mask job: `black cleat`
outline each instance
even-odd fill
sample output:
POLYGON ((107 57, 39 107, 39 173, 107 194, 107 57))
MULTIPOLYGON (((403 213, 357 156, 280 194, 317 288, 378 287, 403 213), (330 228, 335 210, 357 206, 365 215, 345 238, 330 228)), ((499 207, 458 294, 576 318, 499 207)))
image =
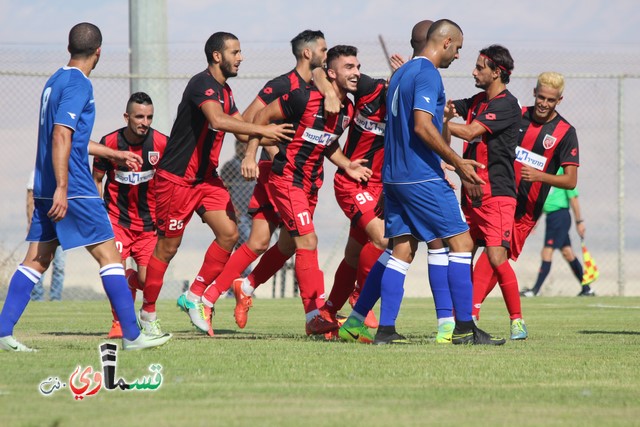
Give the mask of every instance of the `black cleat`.
POLYGON ((587 285, 585 287, 584 285, 581 291, 577 296, 582 297, 592 297, 596 295, 594 291, 587 285))
POLYGON ((395 326, 387 327, 381 326, 378 330, 376 334, 374 339, 373 344, 377 345, 394 344, 410 344, 410 341, 405 337, 399 334, 395 330, 395 326))
POLYGON ((475 326, 473 328, 466 330, 462 330, 457 327, 454 330, 452 338, 452 344, 460 345, 460 344, 483 345, 502 345, 506 343, 505 339, 494 337, 475 326))

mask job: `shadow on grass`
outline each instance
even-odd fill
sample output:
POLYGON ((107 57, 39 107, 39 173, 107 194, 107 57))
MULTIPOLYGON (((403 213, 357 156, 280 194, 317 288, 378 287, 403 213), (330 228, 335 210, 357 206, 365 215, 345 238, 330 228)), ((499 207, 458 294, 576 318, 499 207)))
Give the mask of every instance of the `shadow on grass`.
POLYGON ((67 336, 76 336, 97 337, 106 337, 107 333, 105 332, 85 332, 71 331, 61 332, 57 331, 59 332, 45 332, 41 334, 45 335, 56 336, 60 337, 67 336))
POLYGON ((591 331, 578 331, 578 333, 588 335, 597 335, 601 334, 610 335, 640 335, 640 331, 610 331, 595 330, 591 331))

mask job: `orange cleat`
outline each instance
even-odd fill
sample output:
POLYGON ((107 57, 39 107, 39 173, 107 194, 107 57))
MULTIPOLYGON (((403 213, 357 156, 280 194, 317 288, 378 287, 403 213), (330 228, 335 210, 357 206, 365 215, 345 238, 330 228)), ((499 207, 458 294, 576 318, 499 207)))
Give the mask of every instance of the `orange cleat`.
POLYGON ((111 339, 122 338, 123 336, 121 327, 120 322, 116 320, 112 320, 112 326, 108 334, 108 338, 111 339))
POLYGON ((249 310, 252 306, 252 297, 245 294, 242 290, 241 286, 243 282, 243 278, 239 278, 234 280, 233 285, 233 291, 236 301, 236 305, 234 309, 234 315, 236 323, 240 329, 245 328, 247 321, 247 315, 249 310))
POLYGON ((323 307, 319 309, 319 314, 312 318, 310 321, 306 323, 306 334, 309 335, 325 334, 336 330, 340 328, 340 325, 336 319, 334 314, 332 315, 323 307))

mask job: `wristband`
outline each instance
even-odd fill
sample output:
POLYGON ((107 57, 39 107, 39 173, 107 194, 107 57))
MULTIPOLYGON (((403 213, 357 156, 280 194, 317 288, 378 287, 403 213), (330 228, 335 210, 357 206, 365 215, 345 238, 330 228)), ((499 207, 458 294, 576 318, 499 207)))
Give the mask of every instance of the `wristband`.
POLYGON ((576 225, 578 225, 584 222, 584 220, 580 219, 581 220, 577 220, 575 221, 576 225))

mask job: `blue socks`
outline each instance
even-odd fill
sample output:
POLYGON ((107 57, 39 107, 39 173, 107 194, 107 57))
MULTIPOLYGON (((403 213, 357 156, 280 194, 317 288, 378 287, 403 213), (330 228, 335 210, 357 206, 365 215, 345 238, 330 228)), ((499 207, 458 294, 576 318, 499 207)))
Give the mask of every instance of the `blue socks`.
POLYGON ((0 315, 0 337, 13 335, 13 329, 22 315, 30 300, 30 296, 35 284, 40 280, 42 274, 32 268, 20 265, 14 273, 10 281, 9 287, 6 299, 0 315))
POLYGON ((384 272, 382 276, 381 285, 381 291, 380 326, 395 326, 395 322, 399 312, 404 292, 404 284, 407 272, 410 264, 397 259, 391 256, 388 261, 384 272))
POLYGON ((471 276, 471 266, 472 256, 471 252, 449 252, 448 281, 456 319, 463 322, 472 321, 473 290, 471 276))
POLYGON ((380 299, 381 293, 381 285, 382 277, 386 267, 386 265, 391 255, 391 251, 387 249, 381 255, 370 271, 366 279, 365 284, 355 305, 353 311, 359 314, 364 319, 370 310, 372 310, 376 303, 380 299))
POLYGON ((449 261, 448 257, 449 253, 449 248, 443 248, 439 249, 428 249, 428 272, 429 282, 434 301, 436 313, 438 319, 445 318, 449 318, 453 317, 453 304, 449 287, 448 271, 449 269, 449 261))
POLYGON ((123 333, 123 337, 129 340, 134 340, 139 336, 140 332, 137 322, 133 300, 125 276, 125 272, 122 264, 108 264, 100 269, 100 274, 104 289, 117 315, 121 325, 123 333))

